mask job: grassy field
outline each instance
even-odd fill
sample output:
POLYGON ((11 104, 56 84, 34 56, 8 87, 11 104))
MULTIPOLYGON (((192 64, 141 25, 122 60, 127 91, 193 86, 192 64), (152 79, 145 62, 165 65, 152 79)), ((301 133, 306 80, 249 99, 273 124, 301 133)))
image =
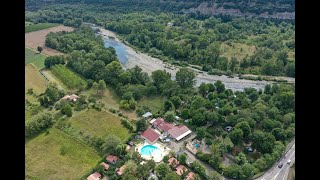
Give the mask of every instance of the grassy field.
POLYGON ((44 78, 36 68, 30 64, 26 64, 28 65, 25 65, 25 92, 27 92, 27 89, 32 88, 33 88, 33 91, 37 94, 39 94, 45 91, 47 85, 47 81, 44 78))
POLYGON ((246 56, 246 55, 251 56, 255 52, 256 48, 253 46, 249 46, 245 44, 239 43, 232 43, 231 46, 226 44, 227 43, 222 43, 220 48, 221 50, 221 56, 227 57, 230 61, 231 57, 235 57, 239 60, 240 60, 246 56))
POLYGON ((32 63, 33 64, 40 69, 45 68, 44 63, 46 56, 42 54, 39 54, 39 53, 32 50, 28 48, 25 48, 25 63, 28 64, 32 63))
POLYGON ((160 110, 162 107, 164 103, 164 101, 167 99, 164 97, 158 96, 155 96, 151 97, 145 97, 138 101, 138 105, 143 106, 149 107, 151 109, 152 113, 154 113, 160 110))
POLYGON ((32 22, 25 21, 25 27, 29 26, 35 24, 32 22))
POLYGON ((76 141, 66 134, 58 129, 52 128, 47 136, 45 133, 44 133, 29 141, 25 145, 26 179, 78 179, 85 173, 89 170, 96 165, 100 158, 95 152, 88 147, 76 141), (61 146, 65 150, 65 154, 61 156, 60 152, 61 146))
MULTIPOLYGON (((106 109, 110 109, 111 108, 117 110, 119 110, 119 105, 120 99, 117 95, 116 92, 109 87, 108 86, 104 92, 104 95, 100 97, 101 96, 95 96, 96 95, 96 91, 92 89, 89 89, 91 90, 85 92, 84 94, 88 95, 88 96, 92 95, 96 97, 98 100, 104 104, 106 109)), ((137 119, 137 116, 135 112, 133 111, 128 111, 120 110, 123 114, 129 116, 127 117, 134 120, 137 119)))
POLYGON ((36 31, 49 28, 54 27, 59 25, 60 24, 50 23, 44 23, 34 24, 30 22, 25 22, 25 33, 36 31))
POLYGON ((66 67, 60 64, 56 65, 54 65, 50 70, 54 76, 58 78, 61 82, 69 88, 71 89, 75 89, 82 85, 83 85, 85 88, 87 84, 85 80, 76 73, 72 71, 66 67))
POLYGON ((86 134, 95 135, 93 136, 102 137, 106 136, 109 134, 113 134, 117 136, 122 140, 124 141, 129 137, 129 133, 127 129, 121 125, 121 121, 120 121, 119 117, 116 116, 108 112, 103 111, 99 111, 92 109, 88 109, 90 110, 85 110, 74 116, 70 119, 71 125, 73 127, 82 131, 86 134))

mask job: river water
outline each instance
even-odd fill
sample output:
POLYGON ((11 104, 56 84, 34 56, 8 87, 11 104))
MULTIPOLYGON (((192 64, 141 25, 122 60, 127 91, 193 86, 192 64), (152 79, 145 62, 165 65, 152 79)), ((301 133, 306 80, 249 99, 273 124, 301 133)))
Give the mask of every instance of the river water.
MULTIPOLYGON (((136 51, 130 47, 126 45, 119 40, 114 32, 96 26, 90 25, 93 29, 99 28, 101 32, 97 33, 102 36, 105 47, 113 47, 115 50, 120 62, 124 69, 131 68, 137 65, 144 71, 150 75, 153 71, 158 70, 165 70, 171 74, 173 79, 175 79, 175 75, 179 68, 179 67, 166 63, 165 63, 159 59, 155 58, 143 53, 136 51)), ((242 91, 246 88, 250 88, 251 87, 257 89, 263 89, 266 84, 273 84, 269 81, 255 81, 243 79, 239 79, 238 77, 230 78, 226 76, 209 75, 208 73, 199 71, 199 70, 194 69, 197 75, 196 78, 196 86, 199 86, 202 82, 209 83, 213 83, 219 80, 224 83, 226 88, 235 91, 242 91)))

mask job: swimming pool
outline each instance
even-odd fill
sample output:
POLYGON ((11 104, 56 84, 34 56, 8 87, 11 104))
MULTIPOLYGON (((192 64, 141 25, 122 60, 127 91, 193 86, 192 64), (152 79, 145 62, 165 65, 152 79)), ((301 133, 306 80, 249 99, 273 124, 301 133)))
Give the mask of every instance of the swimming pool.
POLYGON ((152 145, 146 145, 142 147, 140 151, 141 155, 148 156, 150 156, 156 154, 160 154, 162 153, 160 149, 152 145))

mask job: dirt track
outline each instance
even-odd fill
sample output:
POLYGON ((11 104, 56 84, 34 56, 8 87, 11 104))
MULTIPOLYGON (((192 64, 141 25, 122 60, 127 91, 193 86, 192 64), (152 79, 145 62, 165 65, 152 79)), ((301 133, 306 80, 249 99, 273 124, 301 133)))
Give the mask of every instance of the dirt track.
POLYGON ((56 50, 46 47, 45 46, 45 41, 46 35, 50 33, 51 32, 68 31, 66 32, 73 31, 74 28, 70 27, 66 27, 66 26, 61 25, 59 26, 58 26, 50 28, 32 32, 28 33, 25 34, 25 46, 36 50, 38 46, 44 47, 42 53, 49 55, 57 55, 62 54, 62 53, 56 50))

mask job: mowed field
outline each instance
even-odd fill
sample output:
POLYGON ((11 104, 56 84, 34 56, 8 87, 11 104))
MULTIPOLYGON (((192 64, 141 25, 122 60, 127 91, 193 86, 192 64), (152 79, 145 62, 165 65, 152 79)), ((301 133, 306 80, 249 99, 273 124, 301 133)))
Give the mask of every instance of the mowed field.
POLYGON ((54 27, 59 25, 60 24, 50 23, 42 23, 34 24, 30 22, 25 22, 25 33, 36 31, 49 28, 54 27))
POLYGON ((98 154, 88 147, 76 141, 66 134, 58 129, 52 128, 47 135, 44 133, 29 141, 25 145, 25 153, 26 179, 78 179, 84 174, 97 164, 100 159, 98 154), (60 150, 62 146, 65 150, 65 154, 61 156, 60 150))
POLYGON ((94 109, 88 109, 90 110, 85 110, 72 117, 69 121, 71 122, 71 126, 82 131, 85 134, 93 135, 99 137, 104 137, 110 134, 113 134, 117 136, 122 140, 125 141, 129 137, 129 133, 127 129, 123 127, 121 123, 120 118, 108 112, 102 111, 98 111, 94 109))
POLYGON ((54 65, 54 66, 50 68, 50 72, 56 77, 66 86, 70 89, 75 89, 79 87, 81 85, 85 88, 87 84, 84 78, 80 77, 80 75, 79 75, 66 67, 66 66, 59 64, 58 65, 54 65))
POLYGON ((43 47, 43 53, 49 55, 58 55, 63 53, 59 52, 56 50, 46 47, 45 46, 45 36, 51 32, 68 31, 66 32, 73 31, 74 28, 70 27, 62 26, 64 25, 61 25, 50 28, 41 30, 27 33, 25 33, 25 46, 30 48, 33 49, 37 49, 38 45, 39 46, 43 47))
POLYGON ((45 91, 46 88, 48 83, 45 79, 35 67, 31 64, 27 64, 26 66, 25 64, 25 91, 26 93, 29 88, 32 88, 35 93, 38 94, 39 94, 45 91))
POLYGON ((46 57, 45 55, 41 54, 40 54, 37 52, 31 49, 27 48, 25 48, 25 63, 28 64, 32 63, 33 64, 38 68, 41 69, 45 67, 44 65, 44 61, 46 57))
POLYGON ((138 105, 143 106, 149 107, 150 108, 152 113, 154 113, 160 110, 163 106, 164 102, 166 99, 165 97, 155 96, 151 96, 153 97, 145 97, 138 101, 138 105))

